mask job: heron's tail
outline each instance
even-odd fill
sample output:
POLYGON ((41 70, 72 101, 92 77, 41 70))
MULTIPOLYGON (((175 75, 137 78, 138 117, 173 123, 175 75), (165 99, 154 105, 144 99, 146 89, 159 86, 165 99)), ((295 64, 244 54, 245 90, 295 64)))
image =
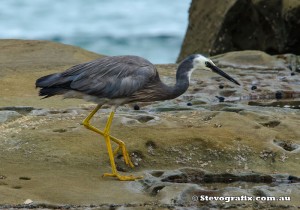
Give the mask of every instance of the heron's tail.
POLYGON ((47 87, 49 87, 55 85, 55 84, 59 78, 60 76, 59 74, 55 73, 56 74, 52 74, 44 76, 36 80, 36 84, 35 82, 36 87, 42 88, 47 87))
POLYGON ((56 95, 61 95, 67 92, 67 90, 66 89, 58 88, 41 88, 39 92, 39 96, 45 96, 42 98, 46 98, 56 95))
POLYGON ((39 96, 44 96, 44 98, 47 98, 56 95, 60 95, 65 93, 68 91, 67 87, 68 87, 70 83, 69 82, 65 83, 61 83, 60 80, 61 78, 60 73, 56 73, 58 74, 53 74, 41 77, 42 78, 37 79, 35 84, 36 86, 36 88, 41 88, 39 92, 39 96))

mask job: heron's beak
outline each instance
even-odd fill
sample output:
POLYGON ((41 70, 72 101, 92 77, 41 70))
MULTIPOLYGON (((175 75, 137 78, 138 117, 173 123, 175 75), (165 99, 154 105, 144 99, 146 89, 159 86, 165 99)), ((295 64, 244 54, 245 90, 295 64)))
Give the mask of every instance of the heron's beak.
POLYGON ((207 68, 208 67, 214 72, 222 76, 232 82, 238 85, 240 85, 239 82, 238 82, 230 76, 224 72, 216 66, 208 62, 206 64, 207 68))

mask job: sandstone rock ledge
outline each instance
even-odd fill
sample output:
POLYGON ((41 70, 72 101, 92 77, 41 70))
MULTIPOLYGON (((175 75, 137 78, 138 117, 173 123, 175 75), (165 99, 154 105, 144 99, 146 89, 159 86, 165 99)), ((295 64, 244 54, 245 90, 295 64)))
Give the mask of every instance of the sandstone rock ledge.
MULTIPOLYGON (((44 100, 40 100, 34 87, 34 80, 43 75, 63 70, 74 64, 94 59, 101 56, 70 46, 38 41, 2 40, 0 46, 6 46, 4 54, 0 53, 0 89, 5 91, 0 91, 0 160, 0 208, 31 208, 108 209, 172 209, 184 207, 195 208, 265 208, 290 209, 299 208, 300 144, 299 86, 298 57, 294 55, 270 56, 260 52, 241 52, 236 55, 228 54, 217 56, 212 59, 241 83, 241 87, 234 86, 216 75, 205 72, 195 72, 188 92, 175 100, 145 104, 138 104, 141 109, 137 112, 130 106, 121 107, 116 114, 112 129, 113 135, 125 140, 135 166, 132 170, 125 166, 121 156, 116 157, 119 170, 123 173, 144 175, 144 179, 134 182, 121 182, 100 176, 110 169, 104 142, 101 137, 83 128, 80 123, 95 105, 78 100, 62 100, 59 96, 44 100), (293 200, 282 202, 234 202, 230 203, 206 202, 193 202, 190 196, 202 194, 209 195, 238 196, 244 194, 255 196, 290 196, 293 200), (32 204, 23 204, 28 199, 33 200, 32 204), (247 60, 247 54, 257 59, 247 60), (24 52, 33 53, 34 56, 24 55, 24 52), (224 97, 224 102, 220 102, 220 97, 224 97), (39 61, 35 61, 34 57, 39 57, 39 61)), ((163 79, 168 83, 173 83, 176 65, 157 65, 163 79)), ((92 122, 97 128, 104 125, 109 109, 102 109, 92 122)))

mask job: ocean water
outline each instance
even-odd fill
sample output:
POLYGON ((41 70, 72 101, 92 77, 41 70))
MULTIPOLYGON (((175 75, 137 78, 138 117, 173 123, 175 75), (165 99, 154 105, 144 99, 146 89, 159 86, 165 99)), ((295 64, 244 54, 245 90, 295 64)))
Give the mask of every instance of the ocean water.
POLYGON ((137 55, 144 57, 155 63, 170 63, 175 62, 180 50, 188 22, 188 9, 192 0, 81 0, 1 0, 0 5, 0 39, 27 39, 48 40, 68 44, 75 45, 97 53, 109 55, 122 55, 126 54, 137 55))

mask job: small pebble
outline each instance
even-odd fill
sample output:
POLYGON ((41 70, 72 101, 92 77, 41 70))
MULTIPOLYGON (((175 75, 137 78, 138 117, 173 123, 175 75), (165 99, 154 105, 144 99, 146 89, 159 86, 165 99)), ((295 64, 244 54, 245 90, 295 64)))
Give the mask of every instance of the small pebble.
POLYGON ((292 71, 291 76, 294 76, 295 74, 295 72, 293 72, 292 71))
POLYGON ((282 99, 283 97, 283 93, 279 91, 278 90, 275 94, 275 98, 278 99, 282 99))
POLYGON ((135 109, 133 110, 140 110, 140 109, 139 105, 135 104, 133 108, 135 109))
POLYGON ((0 175, 0 179, 6 179, 6 176, 2 175, 0 175))
POLYGON ((30 199, 26 199, 28 200, 24 200, 26 201, 23 203, 27 205, 32 203, 34 202, 30 199))
POLYGON ((219 128, 223 126, 222 125, 217 123, 215 123, 214 126, 215 128, 219 128))
POLYGON ((192 104, 193 103, 189 102, 188 101, 187 106, 192 106, 192 104))
POLYGON ((257 88, 257 86, 253 85, 251 88, 251 90, 256 90, 257 88))
POLYGON ((219 89, 223 89, 224 87, 224 85, 219 85, 219 89))
POLYGON ((219 99, 219 102, 224 102, 225 100, 225 98, 221 96, 220 97, 218 96, 215 97, 219 99))

